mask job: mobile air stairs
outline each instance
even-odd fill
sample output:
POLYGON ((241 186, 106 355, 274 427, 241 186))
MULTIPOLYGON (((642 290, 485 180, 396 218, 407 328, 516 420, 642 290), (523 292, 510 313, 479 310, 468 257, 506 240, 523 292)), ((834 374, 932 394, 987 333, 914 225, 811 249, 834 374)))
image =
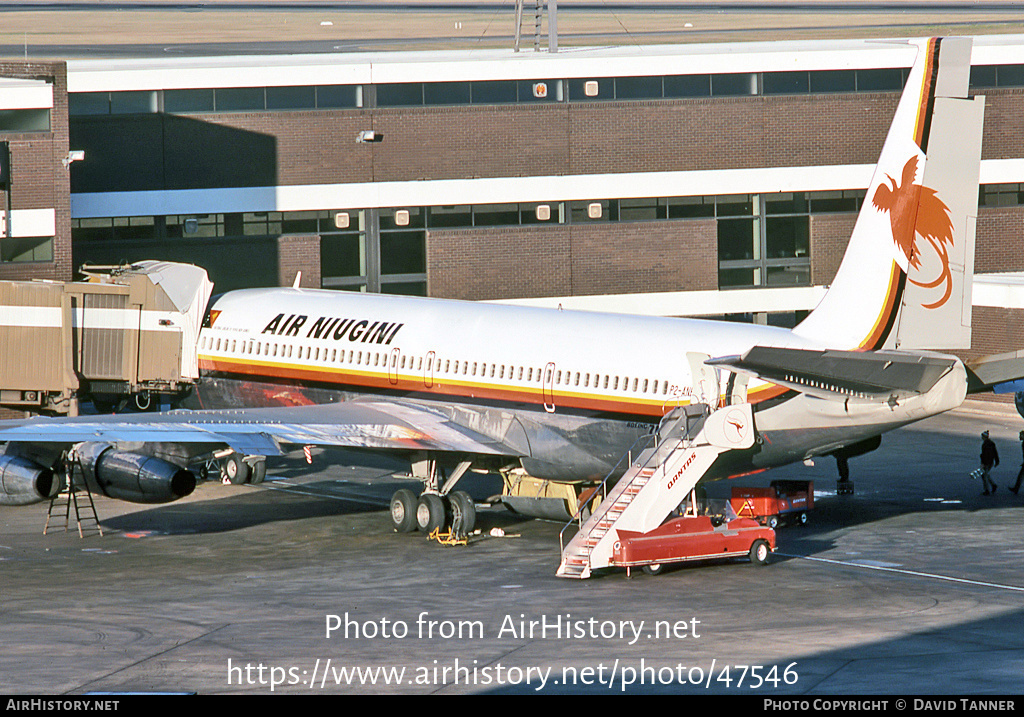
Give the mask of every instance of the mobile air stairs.
MULTIPOLYGON (((647 445, 630 463, 626 471, 564 549, 557 575, 566 578, 588 578, 593 570, 610 566, 619 529, 646 533, 660 526, 668 515, 680 505, 721 454, 730 450, 751 448, 755 440, 751 404, 744 402, 711 411, 707 403, 696 403, 675 408, 664 417, 657 432, 645 438, 647 445)), ((565 529, 577 523, 574 519, 565 529)))

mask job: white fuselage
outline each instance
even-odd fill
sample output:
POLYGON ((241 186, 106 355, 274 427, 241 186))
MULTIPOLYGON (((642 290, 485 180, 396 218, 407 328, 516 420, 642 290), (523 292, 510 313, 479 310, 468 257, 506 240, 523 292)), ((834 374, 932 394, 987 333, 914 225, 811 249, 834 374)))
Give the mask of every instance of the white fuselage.
POLYGON ((742 353, 754 345, 821 348, 785 329, 739 323, 566 311, 456 301, 370 295, 311 290, 275 289, 238 291, 223 296, 214 304, 212 326, 203 330, 200 341, 200 368, 208 373, 368 392, 398 392, 445 400, 465 400, 536 406, 538 410, 610 413, 656 420, 670 407, 689 402, 693 381, 686 354, 693 352, 715 357, 742 353))
MULTIPOLYGON (((464 413, 494 409, 514 414, 524 428, 523 465, 535 476, 570 480, 602 477, 637 437, 649 431, 670 408, 690 403, 695 389, 687 353, 715 357, 742 354, 755 345, 812 349, 826 348, 786 329, 721 321, 644 317, 454 301, 295 289, 260 289, 231 292, 217 299, 199 342, 200 369, 211 387, 219 381, 261 387, 232 394, 249 405, 281 405, 342 400, 369 394, 422 402, 447 409, 456 406, 464 413)), ((745 395, 753 405, 761 443, 737 470, 772 466, 827 452, 958 405, 962 397, 958 378, 897 406, 866 400, 833 401, 805 395, 752 379, 745 395)), ((227 404, 207 397, 202 405, 213 408, 227 404)))

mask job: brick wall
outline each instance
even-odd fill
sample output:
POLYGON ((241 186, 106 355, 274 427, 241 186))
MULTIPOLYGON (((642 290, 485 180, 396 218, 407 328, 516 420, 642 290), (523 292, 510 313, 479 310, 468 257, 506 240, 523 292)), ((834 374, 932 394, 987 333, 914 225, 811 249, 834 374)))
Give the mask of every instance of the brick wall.
POLYGON ((571 226, 572 260, 572 294, 579 295, 718 289, 717 227, 713 219, 657 222, 621 222, 613 224, 580 224, 571 226))
POLYGON ((897 93, 857 95, 828 95, 801 97, 747 97, 648 102, 582 104, 570 106, 570 173, 697 170, 876 162, 898 100, 897 93))
POLYGON ((366 111, 249 113, 239 113, 182 117, 167 115, 164 121, 170 135, 166 138, 167 182, 174 188, 181 186, 208 186, 195 183, 187 163, 200 155, 206 170, 197 173, 223 172, 226 164, 251 174, 257 168, 259 177, 271 176, 278 185, 373 181, 370 145, 357 144, 354 139, 361 130, 372 128, 372 120, 366 111))
POLYGON ((979 209, 976 238, 975 273, 986 273, 1016 271, 1024 271, 1024 207, 1015 206, 1011 207, 987 207, 979 209))
POLYGON ((704 219, 652 223, 640 222, 436 230, 427 233, 428 289, 430 296, 465 299, 487 299, 711 289, 717 288, 717 234, 714 220, 704 219))
POLYGON ((983 92, 986 98, 982 150, 982 159, 1014 159, 1024 157, 1024 89, 990 89, 983 92))
POLYGON ((307 112, 265 112, 129 117, 75 117, 71 136, 92 152, 93 162, 76 173, 74 192, 218 186, 256 186, 270 182, 283 185, 354 182, 715 169, 875 162, 898 99, 898 93, 791 97, 755 97, 570 104, 385 108, 307 112), (370 129, 383 135, 381 143, 356 144, 357 132, 370 129), (156 147, 161 157, 150 157, 156 147))
POLYGON ((68 153, 67 92, 66 64, 59 62, 20 62, 7 60, 0 62, 0 77, 7 77, 40 80, 52 83, 54 105, 50 114, 50 132, 0 132, 0 139, 9 143, 11 155, 11 197, 12 209, 55 209, 54 262, 12 263, 0 264, 0 278, 17 280, 35 278, 66 280, 71 278, 70 197, 68 172, 61 163, 68 153))
POLYGON ((970 350, 956 353, 965 358, 970 358, 1019 350, 1024 349, 1021 339, 1024 335, 1024 310, 993 307, 975 306, 973 310, 972 325, 972 346, 970 350))
POLYGON ((810 229, 811 285, 829 285, 833 280, 841 262, 853 230, 857 215, 856 213, 839 213, 835 214, 818 214, 810 217, 810 229))
MULTIPOLYGON (((140 127, 138 117, 75 117, 72 137, 96 150, 90 168, 82 167, 74 191, 110 191, 122 188, 177 188, 181 186, 233 186, 209 182, 235 171, 241 187, 271 178, 280 185, 461 178, 874 163, 900 96, 898 92, 876 93, 702 98, 678 100, 491 106, 476 105, 311 111, 222 113, 149 116, 150 128, 140 127), (355 135, 370 128, 384 136, 380 143, 356 144, 355 135), (142 162, 154 145, 161 148, 161 159, 142 162), (134 187, 141 176, 154 186, 134 187)), ((1024 89, 987 90, 983 159, 1018 158, 1024 153, 1024 89)))
POLYGON ((321 284, 320 257, 320 237, 316 235, 283 235, 277 238, 278 256, 278 274, 280 286, 292 286, 297 272, 302 271, 300 286, 304 288, 320 288, 321 284))
POLYGON ((427 233, 427 259, 428 295, 435 297, 474 300, 568 295, 572 293, 570 230, 566 224, 546 227, 529 226, 451 230, 432 230, 427 233))
POLYGON ((568 156, 570 141, 566 106, 545 105, 541 106, 474 106, 403 109, 378 109, 373 112, 373 130, 382 132, 383 140, 378 143, 340 148, 356 157, 372 150, 375 181, 488 177, 504 177, 566 174, 569 167, 568 156))

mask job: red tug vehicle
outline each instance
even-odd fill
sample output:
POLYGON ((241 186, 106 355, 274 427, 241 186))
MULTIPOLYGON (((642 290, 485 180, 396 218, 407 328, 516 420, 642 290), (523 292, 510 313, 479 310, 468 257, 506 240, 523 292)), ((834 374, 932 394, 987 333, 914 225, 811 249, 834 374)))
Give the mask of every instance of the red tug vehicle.
POLYGON ((808 520, 808 512, 814 508, 813 481, 782 480, 775 480, 766 488, 733 486, 729 503, 738 516, 754 519, 760 523, 774 529, 782 522, 790 522, 800 525, 806 524, 808 520))
POLYGON ((733 509, 730 501, 718 501, 719 506, 715 506, 716 501, 704 501, 702 506, 696 499, 695 493, 691 492, 689 501, 684 504, 682 517, 671 518, 655 530, 645 533, 623 530, 618 530, 618 540, 613 548, 612 565, 626 567, 628 576, 633 567, 642 567, 645 572, 652 575, 660 573, 666 564, 727 557, 748 557, 753 564, 764 565, 776 547, 775 531, 748 517, 738 517, 733 509))

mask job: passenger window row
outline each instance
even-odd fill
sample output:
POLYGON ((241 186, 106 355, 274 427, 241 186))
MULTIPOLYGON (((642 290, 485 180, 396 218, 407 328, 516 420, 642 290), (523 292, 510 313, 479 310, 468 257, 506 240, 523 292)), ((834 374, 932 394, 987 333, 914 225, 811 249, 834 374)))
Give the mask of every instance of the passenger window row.
MULTIPOLYGON (((397 350, 390 352, 350 350, 249 339, 235 339, 216 337, 207 334, 202 337, 200 344, 202 350, 231 355, 268 357, 387 368, 390 356, 392 370, 427 372, 443 376, 468 376, 540 384, 545 381, 545 370, 539 367, 521 366, 454 359, 442 359, 433 355, 415 356, 401 354, 397 350)), ((665 396, 669 395, 670 382, 665 380, 576 371, 558 370, 546 377, 552 387, 577 387, 665 396)))

